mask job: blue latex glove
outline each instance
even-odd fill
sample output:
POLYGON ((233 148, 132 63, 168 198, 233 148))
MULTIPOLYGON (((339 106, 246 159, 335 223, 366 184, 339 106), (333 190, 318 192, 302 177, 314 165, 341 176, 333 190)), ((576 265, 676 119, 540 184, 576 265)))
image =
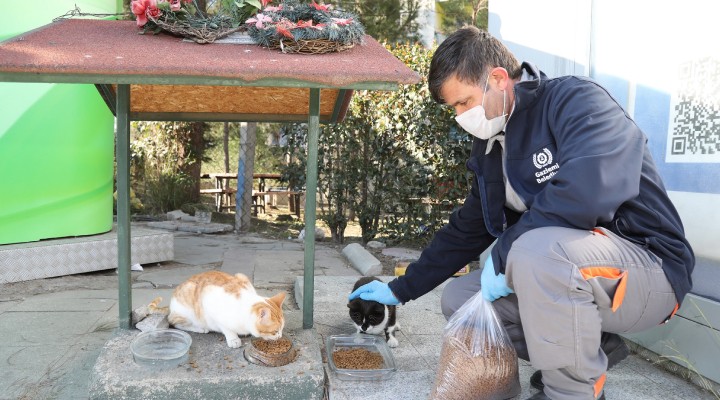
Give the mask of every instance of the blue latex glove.
POLYGON ((484 299, 491 302, 501 297, 504 297, 511 293, 515 292, 507 286, 505 275, 501 273, 496 276, 492 257, 488 256, 483 268, 481 276, 481 291, 484 299))
POLYGON ((381 282, 376 280, 368 283, 360 287, 349 295, 349 301, 359 297, 364 300, 375 301, 387 305, 398 305, 400 302, 392 292, 387 283, 381 282))

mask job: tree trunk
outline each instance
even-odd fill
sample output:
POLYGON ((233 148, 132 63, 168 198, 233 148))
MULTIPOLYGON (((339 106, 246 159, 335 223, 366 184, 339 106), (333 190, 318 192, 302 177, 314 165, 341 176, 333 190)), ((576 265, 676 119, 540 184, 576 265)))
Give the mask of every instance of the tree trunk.
POLYGON ((241 123, 240 130, 240 142, 238 158, 238 185, 236 195, 236 230, 239 232, 248 230, 251 224, 252 202, 252 191, 255 153, 256 133, 257 123, 254 122, 250 123, 241 123))
POLYGON ((229 124, 228 122, 224 122, 224 128, 223 133, 224 131, 223 139, 224 161, 224 165, 225 169, 224 172, 227 173, 230 171, 229 168, 229 124))
POLYGON ((190 129, 189 146, 189 152, 185 151, 186 157, 188 153, 195 155, 193 156, 194 161, 185 164, 182 168, 183 172, 192 179, 191 192, 188 197, 191 201, 196 203, 200 201, 200 188, 201 162, 205 146, 204 135, 207 125, 203 122, 192 122, 188 124, 190 129))

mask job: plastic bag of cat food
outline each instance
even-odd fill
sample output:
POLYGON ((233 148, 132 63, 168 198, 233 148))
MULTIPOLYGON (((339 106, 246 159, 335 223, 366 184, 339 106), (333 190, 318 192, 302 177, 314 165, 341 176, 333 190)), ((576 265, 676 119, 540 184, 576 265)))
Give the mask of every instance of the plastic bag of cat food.
POLYGON ((521 389, 519 380, 517 355, 509 337, 498 317, 491 303, 484 299, 479 291, 453 314, 444 330, 442 347, 439 365, 434 388, 430 398, 435 400, 470 399, 497 400, 511 398, 519 394, 521 389))

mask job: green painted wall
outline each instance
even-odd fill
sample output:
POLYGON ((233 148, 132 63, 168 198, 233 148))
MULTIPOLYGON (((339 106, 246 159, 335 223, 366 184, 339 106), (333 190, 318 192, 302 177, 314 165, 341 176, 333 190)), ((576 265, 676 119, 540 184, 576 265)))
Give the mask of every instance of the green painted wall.
MULTIPOLYGON (((112 227, 113 162, 114 148, 114 119, 93 85, 0 83, 0 244, 19 243, 51 238, 97 234, 109 231, 112 227)), ((65 1, 30 0, 5 4, 0 19, 0 41, 49 23, 55 18, 78 6, 83 13, 114 13, 119 3, 115 0, 65 1)))

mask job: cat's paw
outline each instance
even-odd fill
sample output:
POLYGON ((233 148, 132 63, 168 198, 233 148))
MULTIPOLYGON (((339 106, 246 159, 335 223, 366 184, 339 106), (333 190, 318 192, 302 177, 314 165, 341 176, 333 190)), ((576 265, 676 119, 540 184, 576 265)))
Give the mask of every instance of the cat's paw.
POLYGON ((227 337, 226 336, 227 343, 230 348, 237 348, 241 347, 242 343, 242 340, 238 337, 237 336, 233 338, 227 337))
POLYGON ((399 341, 394 337, 390 337, 387 341, 388 346, 392 348, 394 348, 398 346, 399 345, 399 341))

